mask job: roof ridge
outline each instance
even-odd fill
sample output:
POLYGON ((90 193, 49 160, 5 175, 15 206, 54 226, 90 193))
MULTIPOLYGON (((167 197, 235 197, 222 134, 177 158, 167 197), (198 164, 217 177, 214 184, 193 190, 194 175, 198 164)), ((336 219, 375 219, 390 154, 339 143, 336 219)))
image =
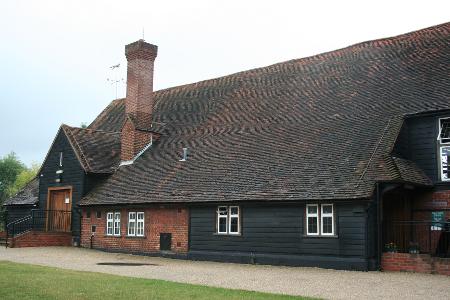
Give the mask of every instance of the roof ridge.
MULTIPOLYGON (((66 132, 65 128, 73 128, 67 125, 63 124, 62 126, 64 131, 68 137, 70 134, 70 137, 76 145, 76 146, 86 165, 87 166, 86 171, 91 170, 91 168, 85 154, 84 153, 81 147, 78 142, 75 138, 70 130, 67 130, 66 132)), ((76 150, 75 152, 77 152, 76 150)))
MULTIPOLYGON (((179 85, 166 88, 154 91, 155 94, 162 94, 165 92, 169 92, 178 88, 189 87, 194 85, 205 84, 209 82, 221 80, 241 74, 272 68, 283 64, 303 61, 308 62, 315 59, 322 58, 329 58, 338 56, 347 50, 360 47, 362 49, 375 45, 380 46, 381 42, 391 41, 393 45, 398 43, 407 37, 424 35, 426 33, 434 33, 437 28, 447 28, 450 33, 450 22, 444 23, 417 30, 412 31, 389 37, 365 41, 353 44, 340 48, 304 57, 291 59, 268 65, 249 69, 228 74, 221 76, 198 81, 179 85)), ((115 100, 125 100, 125 98, 115 100)), ((159 103, 155 103, 156 106, 159 103)))

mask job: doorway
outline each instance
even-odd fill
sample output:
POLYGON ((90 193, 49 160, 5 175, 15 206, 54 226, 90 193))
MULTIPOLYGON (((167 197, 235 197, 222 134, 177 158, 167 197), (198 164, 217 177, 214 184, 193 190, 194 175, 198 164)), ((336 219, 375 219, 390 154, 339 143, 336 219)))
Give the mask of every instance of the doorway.
POLYGON ((67 232, 71 232, 71 219, 72 197, 72 192, 71 188, 50 188, 48 192, 47 215, 47 231, 67 232))
POLYGON ((171 233, 160 233, 160 251, 170 251, 171 249, 171 243, 172 237, 171 233))

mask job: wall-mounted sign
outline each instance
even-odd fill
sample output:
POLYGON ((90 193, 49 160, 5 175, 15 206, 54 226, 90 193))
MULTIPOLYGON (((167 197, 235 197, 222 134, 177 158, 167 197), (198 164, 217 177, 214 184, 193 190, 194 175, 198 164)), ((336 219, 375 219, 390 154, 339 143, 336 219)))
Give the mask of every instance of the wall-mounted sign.
POLYGON ((444 221, 445 223, 445 212, 443 211, 434 211, 432 212, 431 213, 431 219, 433 223, 432 222, 431 230, 438 231, 442 230, 443 224, 444 221))

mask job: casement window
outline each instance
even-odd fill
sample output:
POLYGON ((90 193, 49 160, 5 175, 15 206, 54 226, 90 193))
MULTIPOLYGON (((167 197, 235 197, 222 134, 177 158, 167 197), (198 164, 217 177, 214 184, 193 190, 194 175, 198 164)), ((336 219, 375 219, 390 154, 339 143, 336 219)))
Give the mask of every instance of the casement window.
POLYGON ((120 212, 115 212, 114 215, 114 235, 116 236, 120 236, 121 232, 120 233, 121 220, 121 216, 120 212))
POLYGON ((439 119, 439 133, 437 138, 440 142, 440 144, 450 144, 450 118, 443 118, 439 119))
POLYGON ((224 234, 235 235, 240 234, 240 215, 239 206, 219 206, 217 210, 217 234, 224 234))
POLYGON ((333 204, 306 204, 306 234, 309 236, 334 236, 335 232, 334 212, 334 208, 333 204))
POLYGON ((450 146, 442 146, 444 147, 440 147, 440 170, 441 180, 444 181, 450 181, 450 175, 449 166, 450 160, 449 162, 450 150, 450 146))
POLYGON ((144 212, 129 212, 128 225, 128 236, 144 236, 144 212))
POLYGON ((439 118, 439 132, 437 138, 439 145, 440 169, 440 177, 442 181, 450 181, 449 161, 450 151, 450 118, 439 118))
POLYGON ((333 205, 331 204, 322 204, 321 207, 321 235, 334 235, 334 222, 333 205))
POLYGON ((120 236, 121 232, 120 233, 121 220, 121 216, 120 212, 108 212, 107 215, 107 229, 106 234, 109 235, 116 236, 120 236))
POLYGON ((108 212, 107 215, 107 230, 106 234, 109 235, 113 235, 113 221, 114 223, 113 218, 114 214, 112 212, 108 212))
POLYGON ((307 235, 318 235, 319 233, 319 222, 318 205, 316 204, 308 204, 306 207, 306 219, 307 219, 306 223, 307 231, 307 235))

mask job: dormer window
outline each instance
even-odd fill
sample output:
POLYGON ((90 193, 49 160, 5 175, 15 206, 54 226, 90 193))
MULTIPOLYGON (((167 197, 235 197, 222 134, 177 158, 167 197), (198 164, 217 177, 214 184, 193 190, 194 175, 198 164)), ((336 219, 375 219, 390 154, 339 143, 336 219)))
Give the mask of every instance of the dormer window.
POLYGON ((443 118, 439 119, 439 133, 437 138, 440 142, 442 144, 450 144, 450 118, 443 118))

